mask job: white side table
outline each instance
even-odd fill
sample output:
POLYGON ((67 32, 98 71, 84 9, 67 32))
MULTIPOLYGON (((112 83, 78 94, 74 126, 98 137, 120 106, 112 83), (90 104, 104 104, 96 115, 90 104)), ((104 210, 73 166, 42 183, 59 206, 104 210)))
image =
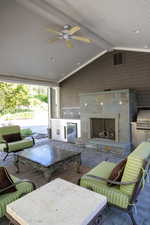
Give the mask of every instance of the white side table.
POLYGON ((7 212, 6 216, 9 218, 11 223, 15 225, 88 225, 100 225, 101 215, 102 211, 106 205, 107 201, 106 197, 91 191, 84 188, 61 179, 57 178, 49 183, 34 191, 12 203, 7 206, 7 212))

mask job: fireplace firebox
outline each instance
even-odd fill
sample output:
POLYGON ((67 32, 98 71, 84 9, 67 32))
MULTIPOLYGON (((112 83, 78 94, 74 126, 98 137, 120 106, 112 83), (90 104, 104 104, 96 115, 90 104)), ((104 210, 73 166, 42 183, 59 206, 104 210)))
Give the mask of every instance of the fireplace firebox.
POLYGON ((90 118, 91 132, 91 138, 101 138, 106 139, 115 140, 115 119, 111 118, 90 118))

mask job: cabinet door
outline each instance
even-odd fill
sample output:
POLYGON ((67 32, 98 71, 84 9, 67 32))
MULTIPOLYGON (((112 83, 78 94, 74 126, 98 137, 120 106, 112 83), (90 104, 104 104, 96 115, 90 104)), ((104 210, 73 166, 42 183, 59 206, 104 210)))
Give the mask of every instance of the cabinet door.
POLYGON ((69 122, 67 124, 67 141, 71 143, 75 143, 77 136, 77 123, 73 123, 69 122))

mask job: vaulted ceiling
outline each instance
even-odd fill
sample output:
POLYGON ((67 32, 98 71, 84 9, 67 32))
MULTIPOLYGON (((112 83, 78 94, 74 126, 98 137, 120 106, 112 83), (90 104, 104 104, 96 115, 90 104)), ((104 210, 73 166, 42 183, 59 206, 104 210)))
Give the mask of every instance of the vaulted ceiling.
POLYGON ((8 76, 26 78, 36 80, 42 80, 48 82, 59 82, 72 74, 96 58, 108 51, 115 49, 142 51, 150 52, 150 31, 149 27, 150 21, 150 1, 146 0, 75 0, 1 0, 0 3, 0 76, 6 77, 8 76), (90 37, 94 41, 90 44, 77 41, 73 41, 74 45, 72 49, 67 48, 63 40, 58 41, 52 44, 48 44, 48 39, 52 38, 53 34, 47 32, 48 27, 60 30, 66 24, 81 26, 81 30, 78 35, 90 37))

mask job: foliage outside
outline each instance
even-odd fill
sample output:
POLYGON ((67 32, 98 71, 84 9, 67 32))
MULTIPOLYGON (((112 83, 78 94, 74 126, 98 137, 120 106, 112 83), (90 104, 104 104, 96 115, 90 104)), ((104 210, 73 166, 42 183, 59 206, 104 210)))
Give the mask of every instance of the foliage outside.
POLYGON ((40 94, 33 96, 38 99, 42 102, 48 103, 48 96, 47 96, 43 94, 40 94))
POLYGON ((47 89, 42 87, 30 86, 21 84, 17 84, 0 82, 0 116, 2 116, 6 119, 4 120, 22 119, 31 119, 33 116, 35 108, 41 109, 43 110, 47 108, 48 97, 47 94, 47 89))

